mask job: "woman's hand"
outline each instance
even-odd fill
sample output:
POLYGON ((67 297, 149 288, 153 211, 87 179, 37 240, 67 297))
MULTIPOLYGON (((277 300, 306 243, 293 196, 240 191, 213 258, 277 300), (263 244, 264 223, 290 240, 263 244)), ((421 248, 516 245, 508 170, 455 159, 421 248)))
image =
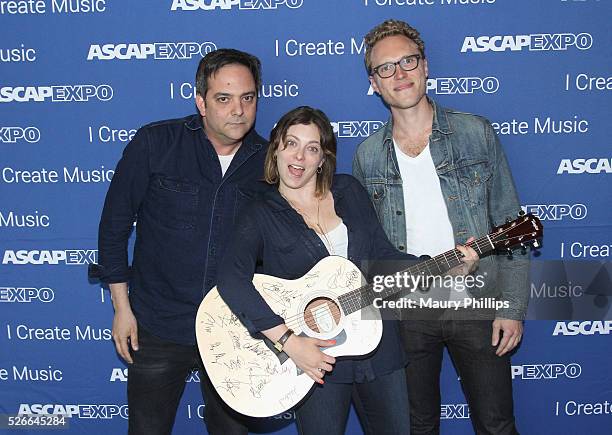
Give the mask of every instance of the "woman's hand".
POLYGON ((284 352, 292 359, 295 364, 317 383, 324 384, 323 378, 324 374, 332 370, 335 363, 335 358, 326 354, 320 350, 320 347, 326 347, 336 345, 336 340, 322 340, 314 338, 291 335, 286 342, 283 348, 284 352))

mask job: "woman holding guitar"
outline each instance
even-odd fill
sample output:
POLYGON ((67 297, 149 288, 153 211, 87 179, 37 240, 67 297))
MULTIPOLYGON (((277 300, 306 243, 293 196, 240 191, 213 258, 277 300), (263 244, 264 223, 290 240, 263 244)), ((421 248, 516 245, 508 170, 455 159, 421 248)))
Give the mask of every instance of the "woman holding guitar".
MULTIPOLYGON (((335 359, 321 350, 336 345, 336 340, 322 340, 294 334, 283 318, 274 313, 252 285, 255 271, 286 279, 295 279, 305 274, 320 260, 329 255, 345 257, 359 267, 367 260, 396 259, 410 260, 416 258, 399 252, 391 245, 379 223, 367 194, 357 180, 348 175, 334 175, 336 167, 336 142, 329 119, 322 111, 308 107, 299 107, 283 115, 272 132, 265 167, 265 181, 272 186, 241 211, 219 273, 217 288, 223 299, 252 334, 264 334, 278 350, 283 352, 308 376, 316 382, 314 390, 296 410, 297 423, 300 434, 344 434, 353 392, 357 395, 361 406, 360 418, 368 434, 405 434, 409 432, 408 401, 404 369, 407 362, 399 339, 397 321, 385 319, 380 345, 365 357, 335 359)), ((474 256, 462 246, 460 251, 467 256, 474 256)), ((373 270, 362 270, 369 277, 373 270)))

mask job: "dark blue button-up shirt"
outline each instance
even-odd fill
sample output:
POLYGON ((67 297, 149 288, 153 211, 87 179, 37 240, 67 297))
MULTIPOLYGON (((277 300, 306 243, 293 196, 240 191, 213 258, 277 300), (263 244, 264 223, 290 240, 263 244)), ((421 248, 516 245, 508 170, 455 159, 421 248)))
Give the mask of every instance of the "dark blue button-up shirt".
POLYGON ((157 122, 141 128, 127 146, 118 165, 107 194, 99 228, 99 260, 102 270, 101 280, 106 283, 130 282, 130 305, 138 321, 146 330, 163 339, 184 344, 195 344, 195 316, 203 295, 216 283, 219 261, 222 256, 235 219, 246 199, 241 192, 262 178, 267 142, 253 130, 247 135, 223 177, 216 152, 204 133, 202 119, 198 114, 186 118, 157 122), (132 269, 128 267, 128 241, 135 219, 137 223, 132 269))
MULTIPOLYGON (((255 271, 285 279, 295 279, 304 275, 320 260, 329 254, 321 240, 313 230, 307 227, 303 219, 280 195, 277 189, 272 187, 249 205, 237 221, 236 230, 230 240, 219 274, 217 287, 224 300, 252 333, 271 328, 285 321, 275 314, 255 289, 251 281, 255 271)), ((393 247, 386 237, 366 192, 356 179, 348 175, 336 175, 331 190, 334 198, 335 210, 348 229, 348 259, 360 267, 367 277, 378 270, 364 270, 365 263, 373 264, 373 260, 411 260, 416 258, 400 252, 393 247)), ((345 383, 362 382, 403 367, 407 362, 399 338, 397 320, 384 320, 383 335, 379 347, 367 358, 338 360, 333 371, 326 375, 325 381, 345 383)))

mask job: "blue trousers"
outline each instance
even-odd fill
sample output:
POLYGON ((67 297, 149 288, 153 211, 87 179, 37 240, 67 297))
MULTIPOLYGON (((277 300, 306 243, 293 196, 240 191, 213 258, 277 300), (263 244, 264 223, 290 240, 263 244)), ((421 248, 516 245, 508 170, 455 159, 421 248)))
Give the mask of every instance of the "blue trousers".
POLYGON ((496 348, 491 345, 492 320, 402 320, 400 324, 400 333, 410 362, 406 369, 409 392, 411 419, 411 430, 414 435, 438 435, 440 431, 441 398, 440 393, 440 376, 444 347, 446 346, 461 379, 461 384, 470 409, 470 416, 475 433, 479 435, 517 435, 514 418, 510 358, 508 354, 500 357, 495 354, 496 348))
POLYGON ((316 384, 314 391, 304 404, 295 410, 299 435, 343 435, 345 432, 352 396, 355 401, 356 409, 365 432, 369 435, 394 435, 410 433, 410 423, 408 399, 404 370, 398 370, 389 374, 377 377, 374 381, 361 383, 345 384, 328 382, 323 385, 316 384))
POLYGON ((139 325, 139 351, 131 353, 134 363, 128 366, 128 389, 129 424, 128 434, 133 435, 165 435, 171 433, 177 410, 185 385, 186 378, 194 368, 200 368, 200 385, 205 403, 204 416, 208 433, 212 435, 246 435, 248 430, 242 417, 225 405, 214 389, 204 371, 197 347, 172 343, 151 335, 139 325))

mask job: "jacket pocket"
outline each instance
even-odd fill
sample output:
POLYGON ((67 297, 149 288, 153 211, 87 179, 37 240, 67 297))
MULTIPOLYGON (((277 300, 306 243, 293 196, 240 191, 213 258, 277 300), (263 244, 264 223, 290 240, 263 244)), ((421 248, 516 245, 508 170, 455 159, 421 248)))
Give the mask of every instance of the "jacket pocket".
POLYGON ((375 204, 382 201, 386 195, 386 185, 385 180, 379 179, 365 179, 365 186, 371 201, 375 204))
POLYGON ((199 203, 199 197, 200 185, 190 180, 174 177, 159 176, 154 179, 150 188, 150 211, 157 221, 164 226, 175 229, 192 229, 196 227, 197 212, 199 203))
POLYGON ((459 163, 457 169, 457 175, 464 192, 464 196, 468 201, 471 206, 478 206, 486 204, 488 195, 487 190, 487 183, 491 176, 491 171, 487 160, 470 160, 459 163))

